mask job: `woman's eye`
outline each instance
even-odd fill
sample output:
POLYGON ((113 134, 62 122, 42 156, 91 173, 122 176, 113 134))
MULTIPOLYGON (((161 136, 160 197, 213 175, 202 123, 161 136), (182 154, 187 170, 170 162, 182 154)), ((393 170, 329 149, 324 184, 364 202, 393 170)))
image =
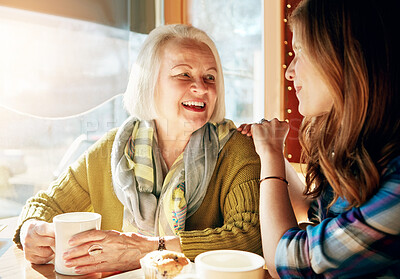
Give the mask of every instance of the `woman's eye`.
POLYGON ((210 82, 215 82, 215 76, 210 74, 209 74, 205 76, 205 81, 210 82))
POLYGON ((185 77, 190 78, 190 75, 187 73, 181 73, 180 75, 181 77, 185 77))

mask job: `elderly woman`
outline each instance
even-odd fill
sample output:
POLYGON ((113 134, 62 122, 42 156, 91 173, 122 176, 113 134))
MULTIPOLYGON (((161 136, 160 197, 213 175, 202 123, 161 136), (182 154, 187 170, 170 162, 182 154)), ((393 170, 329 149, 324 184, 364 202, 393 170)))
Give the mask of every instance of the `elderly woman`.
POLYGON ((67 266, 74 267, 78 273, 129 270, 139 268, 139 259, 149 252, 157 249, 160 245, 169 250, 181 251, 191 259, 202 252, 217 249, 237 249, 261 253, 258 213, 260 163, 251 139, 237 132, 233 123, 225 119, 223 74, 219 57, 214 43, 204 32, 193 27, 182 25, 160 26, 150 33, 138 56, 125 97, 125 105, 132 116, 119 128, 108 133, 92 147, 76 162, 45 192, 40 192, 28 201, 20 216, 20 224, 14 239, 17 244, 22 244, 26 258, 33 263, 42 264, 53 259, 54 229, 50 223, 57 214, 76 211, 93 211, 102 214, 102 230, 80 233, 70 240, 72 247, 64 256, 67 266), (103 252, 94 257, 88 254, 88 247, 94 243, 101 245, 103 252))

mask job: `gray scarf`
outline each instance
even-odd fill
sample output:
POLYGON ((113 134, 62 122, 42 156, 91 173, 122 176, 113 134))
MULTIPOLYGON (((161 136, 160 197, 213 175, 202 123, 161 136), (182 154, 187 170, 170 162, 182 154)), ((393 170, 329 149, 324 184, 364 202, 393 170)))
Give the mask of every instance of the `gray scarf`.
POLYGON ((219 153, 236 129, 232 121, 226 120, 217 124, 208 123, 192 134, 183 154, 175 162, 164 179, 162 171, 163 160, 156 141, 156 130, 154 121, 140 121, 131 117, 124 122, 117 132, 112 148, 111 161, 111 166, 113 186, 117 197, 124 206, 124 214, 123 231, 133 231, 148 235, 174 235, 184 228, 186 219, 193 215, 200 206, 204 198, 218 158, 219 153), (133 154, 132 162, 127 158, 125 149, 132 146, 133 154))

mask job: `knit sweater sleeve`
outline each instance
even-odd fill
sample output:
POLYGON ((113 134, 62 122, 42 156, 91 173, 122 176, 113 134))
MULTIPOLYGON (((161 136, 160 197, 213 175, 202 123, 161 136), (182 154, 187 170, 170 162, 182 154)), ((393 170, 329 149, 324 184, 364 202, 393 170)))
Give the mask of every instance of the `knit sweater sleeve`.
POLYGON ((36 219, 48 222, 52 222, 53 217, 62 213, 74 211, 87 211, 90 205, 90 201, 87 190, 76 181, 73 170, 70 167, 61 177, 52 184, 48 190, 44 191, 40 191, 32 198, 28 199, 19 217, 18 224, 18 228, 15 235, 14 240, 15 243, 20 244, 20 240, 19 235, 22 224, 29 219, 36 219))
POLYGON ((253 144, 251 139, 236 132, 232 137, 221 152, 215 171, 207 192, 206 197, 198 211, 190 218, 197 218, 192 222, 201 223, 203 216, 220 215, 221 221, 221 225, 216 227, 211 226, 204 229, 182 231, 179 235, 180 236, 182 248, 185 255, 192 260, 199 254, 206 251, 220 249, 231 249, 248 251, 262 254, 259 221, 259 186, 260 164, 258 155, 255 153, 253 144))

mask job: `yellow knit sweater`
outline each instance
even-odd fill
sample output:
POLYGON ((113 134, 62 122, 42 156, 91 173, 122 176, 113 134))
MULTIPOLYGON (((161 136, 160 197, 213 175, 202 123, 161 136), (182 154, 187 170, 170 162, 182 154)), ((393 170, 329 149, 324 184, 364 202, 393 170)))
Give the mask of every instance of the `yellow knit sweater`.
MULTIPOLYGON (((184 254, 192 260, 200 253, 211 250, 220 249, 233 249, 249 251, 262 254, 259 224, 259 188, 260 162, 255 150, 251 139, 236 132, 226 144, 220 154, 204 199, 200 207, 186 222, 185 230, 179 233, 184 254)), ((110 161, 111 152, 116 130, 112 130, 96 143, 57 180, 53 183, 47 191, 42 191, 28 200, 21 213, 14 241, 20 245, 19 233, 21 225, 28 219, 34 218, 51 222, 55 215, 67 212, 80 211, 93 211, 102 214, 102 230, 121 230, 123 219, 123 206, 114 193, 112 183, 110 161)))

